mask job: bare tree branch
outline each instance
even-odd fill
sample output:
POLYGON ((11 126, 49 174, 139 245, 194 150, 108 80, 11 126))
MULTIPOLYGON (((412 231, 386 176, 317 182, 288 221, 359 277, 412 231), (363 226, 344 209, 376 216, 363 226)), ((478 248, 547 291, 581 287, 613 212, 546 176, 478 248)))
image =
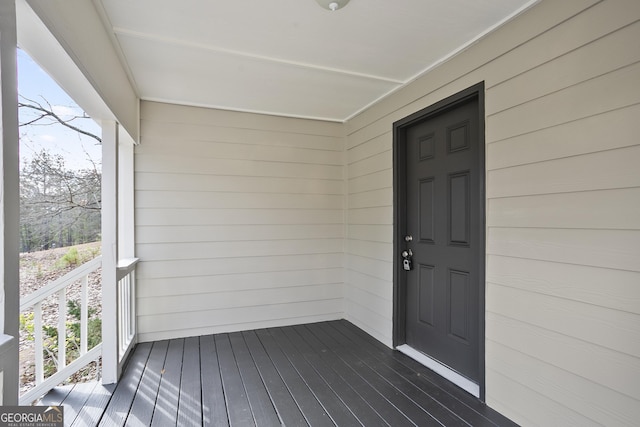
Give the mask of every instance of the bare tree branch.
POLYGON ((85 114, 78 116, 72 116, 72 118, 66 120, 62 118, 54 112, 52 107, 47 101, 47 108, 40 103, 20 95, 20 98, 28 102, 18 102, 18 107, 29 109, 40 112, 42 114, 36 118, 24 123, 19 124, 19 127, 39 124, 38 122, 46 118, 49 118, 62 125, 79 133, 95 139, 101 144, 102 139, 96 135, 71 124, 73 120, 81 118, 90 118, 85 114))

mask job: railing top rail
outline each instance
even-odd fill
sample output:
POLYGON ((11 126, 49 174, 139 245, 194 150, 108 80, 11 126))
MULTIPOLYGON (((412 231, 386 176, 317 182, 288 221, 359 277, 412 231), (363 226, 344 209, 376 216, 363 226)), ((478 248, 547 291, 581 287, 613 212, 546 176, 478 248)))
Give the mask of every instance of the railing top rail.
POLYGON ((117 279, 118 281, 127 275, 134 270, 136 265, 139 261, 139 258, 129 258, 127 259, 122 259, 118 261, 117 266, 117 279))
POLYGON ((78 280, 96 270, 101 266, 102 260, 100 255, 92 260, 71 271, 66 274, 25 297, 21 298, 20 311, 23 311, 35 305, 35 304, 56 293, 70 284, 78 280))
POLYGON ((0 352, 1 354, 3 350, 4 351, 5 346, 7 347, 11 345, 13 345, 12 340, 14 340, 14 337, 0 333, 0 352))

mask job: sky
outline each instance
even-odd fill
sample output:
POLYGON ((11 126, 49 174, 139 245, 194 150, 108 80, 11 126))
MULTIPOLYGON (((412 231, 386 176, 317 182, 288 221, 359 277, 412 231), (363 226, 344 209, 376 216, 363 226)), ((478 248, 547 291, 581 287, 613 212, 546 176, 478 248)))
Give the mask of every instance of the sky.
MULTIPOLYGON (((64 155, 66 166, 70 169, 94 168, 88 157, 99 165, 101 156, 101 148, 95 139, 80 134, 59 124, 53 124, 50 120, 47 125, 35 126, 24 126, 20 128, 20 151, 21 167, 25 160, 29 162, 33 155, 43 149, 47 149, 50 153, 64 155)), ((69 118, 75 115, 82 115, 83 111, 75 103, 56 83, 48 74, 44 71, 23 50, 18 50, 18 89, 19 95, 36 101, 44 105, 48 102, 52 107, 54 112, 64 118, 69 118)), ((97 123, 90 119, 77 119, 73 124, 96 135, 101 136, 101 130, 97 123)), ((33 112, 28 112, 20 108, 20 123, 35 117, 33 112)), ((26 101, 21 97, 22 102, 26 101)))

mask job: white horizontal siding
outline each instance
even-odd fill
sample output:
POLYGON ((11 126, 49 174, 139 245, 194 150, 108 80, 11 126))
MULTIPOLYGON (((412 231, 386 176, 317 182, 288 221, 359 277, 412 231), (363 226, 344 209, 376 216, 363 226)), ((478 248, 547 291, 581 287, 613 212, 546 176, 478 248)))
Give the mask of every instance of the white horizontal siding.
POLYGON ((223 208, 217 209, 205 209, 201 208, 187 209, 183 207, 156 209, 140 208, 136 209, 136 219, 141 226, 156 226, 160 225, 167 226, 178 225, 182 226, 197 225, 261 225, 268 224, 272 225, 301 224, 313 225, 334 224, 341 224, 343 220, 343 211, 336 209, 284 209, 280 208, 244 209, 223 208))
MULTIPOLYGON (((555 126, 613 110, 636 104, 640 93, 640 89, 637 84, 640 79, 640 63, 636 63, 597 78, 585 81, 550 94, 539 93, 537 97, 514 108, 509 109, 491 114, 492 108, 488 108, 487 125, 487 138, 489 143, 555 126)), ((487 106, 491 107, 492 96, 488 96, 487 106)), ((492 95, 490 87, 487 95, 492 95)))
POLYGON ((313 239, 311 240, 285 240, 263 241, 194 242, 184 243, 141 244, 137 247, 145 253, 147 261, 210 259, 212 257, 220 259, 225 258, 276 256, 287 255, 287 256, 341 253, 343 245, 342 239, 313 239))
POLYGON ((342 166, 317 164, 295 163, 288 161, 275 162, 270 160, 262 162, 253 160, 208 158, 197 155, 197 151, 189 155, 179 156, 167 154, 141 154, 136 156, 136 171, 140 172, 183 173, 205 175, 215 174, 225 176, 249 176, 265 178, 290 178, 342 180, 342 166))
MULTIPOLYGON (((335 268, 323 268, 281 271, 267 271, 236 273, 231 273, 234 281, 230 281, 228 276, 224 274, 212 276, 207 279, 213 292, 220 292, 254 290, 300 287, 316 285, 340 283, 343 279, 343 270, 340 266, 335 268)), ((138 296, 142 298, 169 296, 180 296, 190 294, 198 294, 202 293, 201 279, 198 275, 193 277, 180 277, 180 287, 175 287, 175 277, 162 277, 151 279, 146 279, 151 286, 138 290, 138 296)))
MULTIPOLYGON (((528 408, 532 402, 524 401, 519 403, 524 409, 519 411, 527 414, 528 424, 547 425, 557 425, 557 419, 571 419, 575 417, 579 422, 574 425, 611 425, 611 420, 615 420, 615 424, 632 425, 640 418, 640 408, 633 399, 616 390, 600 387, 592 381, 540 360, 520 351, 489 341, 487 347, 487 355, 501 365, 501 373, 491 370, 486 375, 496 381, 503 381, 509 377, 511 386, 520 395, 528 394, 538 401, 544 399, 545 411, 532 411, 528 408), (570 400, 573 410, 567 415, 568 410, 557 403, 570 400), (595 393, 600 398, 594 401, 592 397, 595 393), (552 410, 547 409, 549 405, 555 406, 552 410)), ((517 408, 512 406, 512 411, 517 408)))
MULTIPOLYGON (((315 147, 307 147, 301 148, 290 145, 276 145, 277 138, 270 145, 261 140, 255 140, 239 142, 218 142, 200 139, 194 140, 185 140, 177 147, 173 138, 161 137, 153 138, 154 148, 149 150, 150 154, 175 155, 183 155, 187 152, 202 154, 196 157, 207 159, 254 160, 265 162, 329 165, 343 166, 343 155, 341 151, 334 151, 317 148, 323 146, 321 141, 315 142, 315 147)), ((141 156, 145 155, 145 149, 142 145, 137 154, 141 156)), ((218 131, 220 127, 215 127, 212 131, 218 131)))
POLYGON ((152 226, 138 227, 136 237, 138 244, 197 242, 226 242, 232 240, 236 242, 243 241, 258 241, 322 239, 338 239, 343 237, 344 232, 342 224, 300 225, 287 224, 279 225, 275 224, 249 225, 242 224, 236 225, 196 225, 183 226, 179 225, 171 226, 152 226))
MULTIPOLYGON (((603 154, 608 150, 633 146, 637 145, 637 136, 640 132, 640 123, 637 119, 640 115, 640 104, 625 108, 609 111, 598 115, 584 118, 578 121, 568 122, 552 127, 516 136, 506 140, 494 142, 487 146, 487 168, 496 171, 514 166, 564 159, 574 159, 581 161, 578 156, 592 153, 603 154), (610 132, 612 128, 617 129, 616 138, 611 138, 610 132), (577 132, 581 132, 581 138, 574 138, 577 132)), ((567 175, 559 184, 572 178, 567 175)), ((609 166, 601 163, 598 167, 609 166)), ((488 190, 494 191, 492 187, 488 190)))
POLYGON ((631 356, 635 356, 640 345, 640 322, 637 322, 637 314, 586 303, 569 299, 556 297, 501 285, 495 285, 489 282, 487 292, 490 296, 486 310, 511 318, 517 319, 540 328, 550 330, 631 356))
POLYGON ((172 206, 189 206, 200 209, 258 209, 263 208, 294 209, 343 210, 343 195, 307 194, 285 194, 273 193, 269 194, 255 193, 217 193, 209 197, 203 197, 203 191, 146 191, 139 194, 136 198, 139 208, 161 209, 172 206), (167 199, 173 202, 167 204, 167 199))
POLYGON ((344 160, 342 125, 144 102, 142 106, 141 144, 136 149, 136 251, 141 260, 138 270, 138 322, 141 341, 339 318, 343 318, 344 184, 344 160))
POLYGON ((342 282, 331 284, 297 286, 261 289, 249 289, 241 291, 234 289, 222 292, 200 293, 196 299, 192 294, 164 296, 151 296, 152 301, 147 302, 145 298, 139 298, 140 306, 138 312, 139 316, 152 316, 172 314, 182 314, 193 312, 213 311, 226 309, 256 307, 268 305, 283 305, 297 303, 340 299, 342 295, 342 282))
MULTIPOLYGON (((524 320, 519 320, 489 312, 487 318, 489 340, 499 343, 505 342, 503 345, 528 355, 542 362, 553 365, 578 376, 589 380, 595 384, 597 389, 602 387, 612 389, 635 400, 640 398, 638 387, 640 360, 636 357, 584 341, 552 330, 541 328, 524 320)), ((500 372, 502 367, 493 364, 490 368, 500 372)), ((569 388, 574 387, 570 384, 566 384, 569 388)), ((591 396, 592 401, 597 401, 591 396)))
POLYGON ((344 267, 343 257, 341 253, 331 254, 289 255, 244 257, 206 258, 183 260, 169 260, 145 261, 140 263, 138 276, 142 281, 151 278, 177 278, 216 275, 230 275, 251 272, 278 272, 285 271, 327 268, 331 269, 344 267))
POLYGON ((165 313, 158 315, 142 316, 138 317, 139 338, 143 341, 148 341, 165 339, 169 336, 186 337, 241 330, 246 330, 330 320, 334 320, 341 317, 343 312, 343 302, 341 297, 335 299, 279 304, 250 306, 226 308, 215 310, 192 311, 177 313, 165 313))
POLYGON ((640 199, 640 188, 626 188, 628 189, 602 190, 549 194, 532 196, 524 195, 508 198, 490 199, 487 216, 491 217, 487 224, 491 227, 532 227, 563 228, 632 229, 637 229, 640 212, 640 206, 629 203, 629 199, 640 199), (627 205, 626 209, 620 208, 627 205))
POLYGON ((486 403, 523 425, 635 425, 640 417, 640 167, 640 48, 640 3, 633 0, 570 0, 559 2, 545 0, 424 76, 347 122, 347 223, 345 304, 347 317, 390 346, 391 342, 392 272, 392 124, 398 120, 478 82, 485 81, 487 210, 486 329, 486 403), (389 306, 381 307, 380 300, 388 300, 389 306))
MULTIPOLYGON (((168 150, 179 151, 178 147, 171 147, 171 141, 176 138, 184 138, 185 131, 188 135, 184 144, 240 144, 236 147, 226 145, 232 152, 242 150, 249 146, 258 147, 262 146, 271 147, 275 150, 280 150, 287 147, 299 152, 304 149, 309 149, 311 153, 318 153, 327 150, 337 153, 342 151, 343 146, 336 129, 317 122, 321 127, 311 129, 306 131, 295 126, 284 130, 280 125, 268 123, 269 115, 263 120, 247 120, 247 115, 235 117, 232 112, 221 112, 216 120, 196 115, 190 116, 183 114, 176 116, 176 120, 164 123, 160 122, 156 123, 153 128, 148 130, 142 138, 143 143, 147 138, 155 140, 160 150, 168 150), (299 135, 305 135, 302 140, 299 135)), ((146 109, 150 115, 163 107, 155 108, 148 105, 146 109)))
MULTIPOLYGON (((640 271, 640 264, 638 260, 640 248, 640 230, 575 229, 553 228, 511 228, 493 227, 489 229, 487 248, 487 254, 492 255, 497 255, 531 259, 605 268, 616 270, 640 271)), ((637 295, 628 295, 635 298, 637 295)))
POLYGON ((207 175, 188 173, 160 173, 146 172, 136 176, 136 188, 140 191, 192 191, 197 188, 204 192, 216 192, 221 193, 225 192, 244 193, 270 193, 338 195, 344 194, 344 182, 340 180, 330 180, 319 178, 286 178, 270 177, 268 181, 259 176, 229 176, 207 175))
MULTIPOLYGON (((599 190, 614 190, 623 187, 633 187, 640 186, 640 180, 636 168, 640 161, 640 146, 613 148, 607 150, 591 153, 581 153, 577 155, 546 160, 532 163, 492 169, 487 185, 489 198, 497 198, 524 195, 552 194, 599 190), (567 171, 593 171, 598 173, 567 174, 567 171)), ((634 141, 630 138, 627 143, 634 141)))
POLYGON ((640 272, 589 265, 566 263, 556 257, 550 260, 536 260, 530 257, 520 257, 508 253, 504 256, 492 255, 487 261, 487 283, 508 286, 512 289, 520 289, 530 292, 582 303, 640 315, 640 293, 637 288, 640 281, 640 272))

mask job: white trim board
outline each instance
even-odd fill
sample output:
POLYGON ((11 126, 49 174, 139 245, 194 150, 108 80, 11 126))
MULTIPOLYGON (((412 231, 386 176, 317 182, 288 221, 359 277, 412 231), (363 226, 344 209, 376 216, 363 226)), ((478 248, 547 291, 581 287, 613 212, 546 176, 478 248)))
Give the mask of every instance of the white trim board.
POLYGON ((445 365, 414 349, 406 344, 404 344, 396 347, 397 350, 410 357, 443 377, 479 399, 480 393, 479 385, 473 382, 467 378, 454 371, 445 365))

